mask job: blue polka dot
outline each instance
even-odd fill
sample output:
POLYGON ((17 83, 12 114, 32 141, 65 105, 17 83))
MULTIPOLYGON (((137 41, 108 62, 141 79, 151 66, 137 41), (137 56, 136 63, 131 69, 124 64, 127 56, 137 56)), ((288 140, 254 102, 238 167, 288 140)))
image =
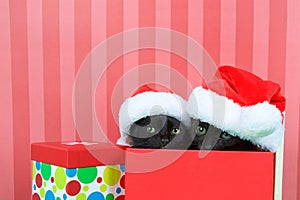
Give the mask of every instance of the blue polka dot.
POLYGON ((116 192, 118 195, 121 191, 121 188, 119 186, 116 190, 116 192))
POLYGON ((65 194, 63 194, 63 199, 66 200, 67 199, 67 195, 65 194))
POLYGON ((71 178, 75 176, 77 171, 76 168, 67 168, 66 171, 66 175, 71 178))
POLYGON ((33 189, 36 190, 36 185, 34 183, 33 189))
POLYGON ((125 164, 121 164, 120 167, 121 171, 124 172, 125 172, 125 164))
POLYGON ((36 162, 36 169, 39 170, 40 170, 41 166, 40 162, 36 162))
POLYGON ((98 192, 94 192, 92 193, 88 196, 87 200, 104 200, 104 197, 102 193, 98 192))
POLYGON ((52 191, 48 190, 45 195, 45 200, 55 200, 55 197, 52 191))

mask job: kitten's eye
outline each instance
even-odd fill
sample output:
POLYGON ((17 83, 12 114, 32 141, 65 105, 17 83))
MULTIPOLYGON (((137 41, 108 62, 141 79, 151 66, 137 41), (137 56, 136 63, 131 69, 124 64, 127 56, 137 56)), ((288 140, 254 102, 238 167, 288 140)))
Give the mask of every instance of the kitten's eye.
POLYGON ((197 126, 197 133, 198 135, 202 135, 206 134, 207 130, 205 127, 201 126, 197 126))
POLYGON ((230 139, 232 136, 225 132, 222 132, 221 137, 223 139, 230 139))
POLYGON ((180 133, 180 129, 178 128, 174 128, 171 130, 171 134, 172 134, 176 135, 180 133))
POLYGON ((148 126, 146 130, 147 130, 147 132, 151 134, 155 133, 156 129, 154 127, 150 126, 148 126))

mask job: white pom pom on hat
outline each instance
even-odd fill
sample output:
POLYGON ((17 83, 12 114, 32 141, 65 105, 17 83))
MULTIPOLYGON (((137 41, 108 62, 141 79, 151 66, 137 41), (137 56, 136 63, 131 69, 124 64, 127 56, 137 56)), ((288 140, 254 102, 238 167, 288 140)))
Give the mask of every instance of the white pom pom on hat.
POLYGON ((131 146, 128 136, 131 125, 135 122, 147 116, 162 115, 166 115, 174 118, 182 122, 185 126, 189 127, 191 123, 190 122, 190 118, 186 111, 186 103, 188 102, 181 97, 169 91, 163 89, 159 90, 155 89, 151 84, 141 86, 131 97, 130 97, 125 100, 122 104, 119 110, 119 127, 121 136, 116 143, 119 145, 131 146))
POLYGON ((196 87, 190 95, 187 106, 187 111, 192 118, 211 124, 227 132, 232 135, 251 142, 261 148, 275 152, 277 149, 283 137, 284 130, 283 123, 283 113, 285 109, 285 99, 280 93, 280 86, 273 82, 263 80, 251 73, 244 70, 229 66, 223 66, 218 68, 214 80, 202 86, 196 87))

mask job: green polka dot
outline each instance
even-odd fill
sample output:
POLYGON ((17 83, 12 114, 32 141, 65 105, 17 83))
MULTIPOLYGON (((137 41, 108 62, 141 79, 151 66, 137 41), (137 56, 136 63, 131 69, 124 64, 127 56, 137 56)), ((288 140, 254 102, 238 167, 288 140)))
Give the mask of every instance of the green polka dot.
POLYGON ((55 193, 56 193, 57 189, 55 185, 52 187, 52 191, 55 193))
POLYGON ((49 180, 49 179, 51 175, 51 165, 44 163, 42 163, 41 166, 41 173, 44 180, 49 180))
POLYGON ((45 192, 44 188, 41 188, 40 190, 40 194, 43 199, 45 196, 45 192))
POLYGON ((103 173, 103 177, 104 181, 107 185, 112 186, 118 183, 120 179, 121 173, 119 169, 113 166, 110 166, 106 167, 103 173))
POLYGON ((61 198, 59 197, 57 197, 56 200, 61 200, 61 198))
POLYGON ((106 200, 114 200, 114 195, 110 193, 110 194, 107 195, 105 199, 106 200))
POLYGON ((103 192, 105 192, 107 190, 107 186, 103 184, 100 186, 100 191, 103 192))
POLYGON ((55 173, 54 177, 56 186, 60 189, 63 189, 65 187, 66 183, 66 174, 63 168, 59 167, 58 167, 55 172, 55 173))
POLYGON ((32 180, 34 180, 36 175, 36 167, 35 162, 32 162, 32 180))
POLYGON ((45 181, 43 184, 44 187, 47 187, 45 186, 47 185, 45 181))
POLYGON ((86 185, 83 187, 83 191, 87 192, 89 190, 89 186, 86 185))
POLYGON ((78 171, 77 175, 79 180, 81 183, 88 184, 94 181, 97 175, 97 168, 95 167, 88 167, 86 168, 79 168, 78 171))
POLYGON ((78 195, 77 194, 76 200, 86 200, 86 194, 82 193, 78 195))

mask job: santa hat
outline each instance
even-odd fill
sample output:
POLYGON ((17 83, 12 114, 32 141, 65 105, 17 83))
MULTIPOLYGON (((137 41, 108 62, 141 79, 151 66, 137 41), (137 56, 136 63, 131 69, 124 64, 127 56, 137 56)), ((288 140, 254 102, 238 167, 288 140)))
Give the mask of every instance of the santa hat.
POLYGON ((186 111, 186 101, 181 97, 162 88, 158 91, 149 85, 143 85, 129 98, 124 101, 121 106, 119 112, 119 127, 121 136, 118 140, 116 144, 129 146, 131 145, 128 137, 130 128, 133 123, 147 116, 162 115, 166 115, 174 118, 182 122, 185 126, 190 127, 190 118, 186 111))
POLYGON ((195 88, 189 98, 187 106, 187 111, 191 117, 213 125, 218 128, 232 135, 251 142, 261 148, 275 152, 277 149, 282 139, 284 131, 283 123, 283 112, 285 109, 285 99, 280 93, 280 86, 273 82, 263 80, 251 73, 240 69, 228 66, 224 66, 219 68, 215 75, 216 79, 206 85, 195 88))

